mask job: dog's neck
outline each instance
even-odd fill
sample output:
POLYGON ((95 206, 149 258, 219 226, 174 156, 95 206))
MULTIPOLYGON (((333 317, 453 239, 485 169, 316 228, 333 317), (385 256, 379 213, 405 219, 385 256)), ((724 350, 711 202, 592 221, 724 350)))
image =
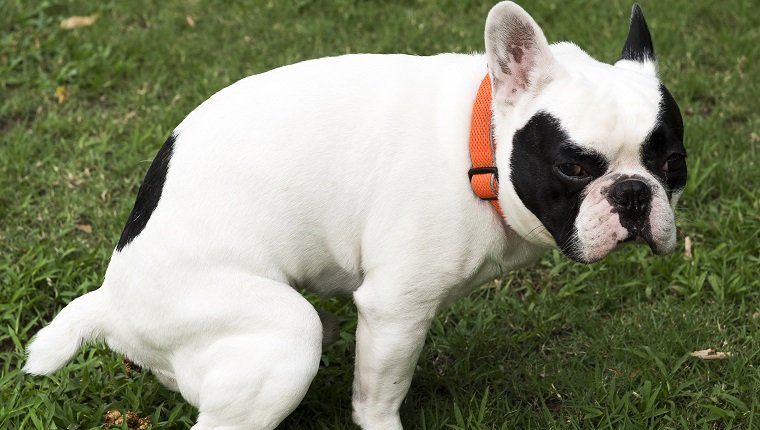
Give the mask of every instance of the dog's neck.
POLYGON ((490 202, 500 217, 504 215, 498 201, 498 191, 499 183, 498 170, 495 163, 496 142, 493 137, 492 122, 492 96, 490 75, 486 74, 481 83, 473 104, 470 134, 470 146, 471 168, 468 173, 473 192, 480 198, 490 202))

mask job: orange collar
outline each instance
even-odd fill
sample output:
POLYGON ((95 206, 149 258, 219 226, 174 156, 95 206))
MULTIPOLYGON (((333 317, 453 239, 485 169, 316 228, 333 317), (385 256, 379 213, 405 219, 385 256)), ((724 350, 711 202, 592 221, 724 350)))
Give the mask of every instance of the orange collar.
POLYGON ((473 191, 480 199, 488 200, 500 216, 504 217, 498 201, 498 170, 494 163, 496 143, 493 139, 491 125, 492 116, 491 105, 491 79, 487 73, 481 83, 473 104, 470 135, 470 154, 472 166, 468 173, 473 191))

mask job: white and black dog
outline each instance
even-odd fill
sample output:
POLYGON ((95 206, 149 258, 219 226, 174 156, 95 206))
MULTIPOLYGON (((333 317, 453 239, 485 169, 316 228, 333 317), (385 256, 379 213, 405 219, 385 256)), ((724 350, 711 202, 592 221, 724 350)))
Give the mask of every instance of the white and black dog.
POLYGON ((317 312, 298 290, 307 290, 322 295, 352 295, 359 312, 353 405, 355 422, 365 429, 401 429, 398 410, 407 391, 432 318, 447 304, 497 276, 534 262, 554 246, 576 262, 597 262, 624 241, 644 242, 657 254, 671 253, 677 244, 673 210, 687 180, 682 119, 674 99, 659 80, 650 35, 640 9, 635 5, 621 59, 613 65, 598 62, 572 43, 549 44, 538 24, 518 5, 503 1, 492 8, 485 23, 485 55, 444 54, 428 57, 401 55, 349 55, 302 62, 244 79, 218 92, 187 116, 172 133, 149 168, 125 228, 114 251, 102 287, 71 302, 30 344, 26 372, 46 375, 59 369, 76 353, 83 341, 100 340, 146 369, 200 410, 195 429, 272 429, 299 404, 319 367, 324 329, 317 312), (486 74, 492 84, 490 139, 496 142, 495 162, 500 180, 498 196, 503 215, 473 193, 467 174, 472 165, 468 147, 473 101, 486 74))

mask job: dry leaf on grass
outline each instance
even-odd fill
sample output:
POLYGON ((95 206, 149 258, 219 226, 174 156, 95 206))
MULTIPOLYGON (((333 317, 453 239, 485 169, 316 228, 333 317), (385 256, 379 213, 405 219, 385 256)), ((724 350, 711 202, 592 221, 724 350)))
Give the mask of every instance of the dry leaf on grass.
POLYGON ((83 232, 87 234, 91 234, 93 230, 93 228, 91 224, 85 223, 79 223, 76 225, 76 229, 83 232))
POLYGON ((690 353, 691 357, 696 357, 702 359, 725 359, 732 355, 728 352, 723 352, 717 351, 714 349, 710 348, 708 349, 695 351, 690 353))
POLYGON ((687 259, 691 260, 693 258, 692 249, 692 241, 690 237, 686 236, 684 240, 684 255, 687 259))
POLYGON ((95 14, 94 15, 84 16, 74 16, 64 19, 60 23, 60 28, 67 30, 83 27, 91 26, 97 19, 99 15, 95 14))
POLYGON ((136 117, 137 116, 137 112, 135 111, 129 111, 124 115, 123 120, 126 122, 136 117))
POLYGON ((191 27, 195 27, 196 24, 192 16, 188 15, 186 17, 186 21, 189 26, 191 27))
POLYGON ((67 91, 65 86, 61 85, 62 86, 57 86, 55 91, 55 95, 59 104, 60 104, 64 103, 67 97, 67 91))

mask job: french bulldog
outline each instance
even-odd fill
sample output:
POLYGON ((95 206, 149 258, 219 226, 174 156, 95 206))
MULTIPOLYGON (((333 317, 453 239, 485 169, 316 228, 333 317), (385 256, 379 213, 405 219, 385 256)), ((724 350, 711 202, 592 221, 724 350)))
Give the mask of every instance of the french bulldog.
POLYGON ((398 409, 408 390, 431 320, 448 304, 490 280, 535 261, 554 247, 573 260, 587 264, 601 259, 624 242, 641 242, 658 255, 672 253, 676 244, 675 207, 687 180, 682 118, 675 100, 658 78, 653 44, 640 7, 634 6, 621 59, 612 65, 597 61, 571 42, 549 45, 539 25, 517 4, 503 1, 492 8, 485 22, 485 54, 395 55, 349 55, 305 61, 243 79, 222 90, 197 107, 172 132, 148 170, 100 288, 71 301, 29 344, 25 372, 46 375, 64 366, 86 341, 101 341, 146 369, 200 410, 194 429, 273 429, 300 403, 319 367, 324 327, 317 311, 300 293, 305 290, 324 296, 352 295, 358 311, 352 419, 364 429, 401 429, 398 409), (481 82, 490 81, 490 125, 487 132, 492 145, 499 210, 471 190, 472 163, 469 148, 473 104, 481 82))

